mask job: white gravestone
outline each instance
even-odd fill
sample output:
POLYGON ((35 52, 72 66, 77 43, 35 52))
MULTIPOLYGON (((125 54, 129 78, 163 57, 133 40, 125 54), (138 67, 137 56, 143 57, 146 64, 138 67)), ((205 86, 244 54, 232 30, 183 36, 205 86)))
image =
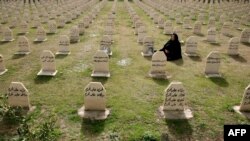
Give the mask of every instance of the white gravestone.
POLYGON ((231 37, 233 36, 231 32, 231 28, 232 26, 231 22, 225 22, 222 27, 221 29, 221 33, 226 36, 230 36, 228 37, 232 36, 231 37))
POLYGON ((53 34, 57 32, 57 25, 55 21, 49 21, 48 24, 48 29, 47 33, 49 34, 53 34))
POLYGON ((44 28, 42 26, 38 27, 38 28, 36 32, 36 40, 35 38, 34 42, 42 42, 47 40, 46 32, 44 28))
POLYGON ((73 26, 70 31, 70 42, 72 43, 79 42, 80 41, 79 30, 78 26, 73 26))
POLYGON ((239 55, 238 51, 239 45, 240 42, 238 37, 234 37, 229 40, 228 55, 239 55))
POLYGON ((4 29, 3 33, 3 37, 2 42, 9 42, 14 41, 13 34, 12 30, 8 27, 4 29))
POLYGON ((80 21, 78 24, 79 32, 80 35, 83 35, 85 31, 85 28, 84 21, 80 21))
POLYGON ((48 50, 44 50, 41 55, 40 58, 42 64, 42 68, 38 74, 37 74, 38 76, 42 75, 47 76, 55 76, 57 73, 55 61, 55 57, 53 53, 52 52, 48 50))
POLYGON ((18 52, 14 53, 17 54, 22 54, 26 55, 30 53, 30 44, 28 38, 24 36, 20 36, 19 38, 18 36, 18 40, 17 45, 19 49, 18 52))
POLYGON ((66 35, 61 35, 59 39, 59 49, 57 53, 55 54, 58 55, 66 55, 70 54, 69 46, 70 44, 70 40, 68 36, 66 35))
POLYGON ((110 113, 110 110, 106 108, 106 91, 103 85, 99 82, 91 82, 85 87, 84 98, 84 106, 79 109, 78 111, 78 115, 83 118, 85 118, 97 120, 103 120, 107 118, 110 113))
POLYGON ((110 77, 109 64, 109 57, 104 51, 100 50, 98 50, 94 56, 93 58, 94 64, 94 70, 92 72, 91 76, 94 77, 110 77))
POLYGON ((200 21, 196 21, 194 25, 194 28, 193 33, 199 35, 203 34, 202 33, 201 30, 202 32, 202 23, 200 21))
POLYGON ((240 42, 245 43, 249 43, 250 41, 249 42, 250 38, 250 28, 246 28, 241 32, 240 41, 240 42))
POLYGON ((25 87, 21 82, 11 82, 11 83, 8 89, 8 102, 9 106, 14 107, 21 107, 26 109, 31 110, 32 107, 31 107, 29 99, 29 93, 27 89, 25 87))
POLYGON ((100 50, 102 50, 110 56, 112 55, 111 47, 112 41, 110 37, 111 36, 106 35, 105 34, 100 42, 100 50))
POLYGON ((23 34, 28 33, 29 28, 28 23, 24 20, 20 23, 20 27, 19 34, 23 34))
POLYGON ((142 26, 138 28, 138 34, 137 41, 139 44, 143 44, 143 40, 146 36, 146 30, 145 26, 142 26))
POLYGON ((220 65, 221 61, 220 57, 219 52, 215 51, 211 51, 213 52, 210 52, 208 56, 207 56, 205 69, 205 73, 206 77, 221 77, 220 73, 219 72, 220 65))
POLYGON ((0 53, 0 75, 2 75, 6 72, 9 70, 5 68, 4 59, 3 61, 3 57, 0 53))
POLYGON ((209 30, 208 28, 207 35, 207 41, 211 43, 217 43, 216 36, 216 29, 214 28, 210 28, 209 30))
POLYGON ((186 106, 185 98, 186 94, 186 91, 182 83, 180 82, 171 82, 167 88, 165 90, 164 99, 165 97, 163 105, 159 107, 159 110, 160 114, 163 118, 170 119, 189 119, 193 117, 192 111, 186 106))
POLYGON ((149 57, 147 56, 152 56, 154 52, 154 41, 152 37, 148 36, 146 36, 145 38, 144 36, 143 42, 143 46, 142 53, 141 51, 142 56, 149 57))
POLYGON ((244 93, 240 106, 235 106, 233 107, 234 111, 235 111, 240 114, 243 115, 249 119, 250 119, 250 85, 248 85, 245 89, 244 93))
POLYGON ((186 46, 185 55, 190 56, 198 56, 197 53, 197 40, 195 36, 190 36, 186 41, 185 48, 186 46))
POLYGON ((159 78, 166 79, 170 77, 167 76, 166 69, 166 58, 165 54, 161 51, 158 51, 154 53, 152 57, 152 63, 151 68, 149 74, 150 77, 155 78, 159 78))
POLYGON ((168 35, 172 34, 173 33, 173 29, 172 22, 169 20, 164 23, 164 27, 163 34, 168 35))

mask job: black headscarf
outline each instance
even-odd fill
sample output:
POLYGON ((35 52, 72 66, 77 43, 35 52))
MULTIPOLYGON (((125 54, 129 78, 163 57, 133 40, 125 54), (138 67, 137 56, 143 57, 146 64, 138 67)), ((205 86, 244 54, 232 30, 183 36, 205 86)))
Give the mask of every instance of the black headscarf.
POLYGON ((174 35, 174 40, 170 39, 164 46, 160 51, 162 51, 167 50, 168 52, 169 53, 164 52, 167 57, 167 60, 176 60, 182 58, 181 49, 181 45, 179 41, 178 36, 176 33, 171 34, 174 35))

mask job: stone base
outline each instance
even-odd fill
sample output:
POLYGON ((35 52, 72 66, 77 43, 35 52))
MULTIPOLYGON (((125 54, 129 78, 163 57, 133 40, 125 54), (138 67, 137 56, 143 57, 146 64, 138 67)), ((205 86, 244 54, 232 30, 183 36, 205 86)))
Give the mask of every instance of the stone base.
POLYGON ((145 57, 150 57, 154 54, 145 54, 142 52, 141 51, 141 55, 145 57))
POLYGON ((35 39, 34 42, 42 42, 47 41, 47 38, 43 39, 45 40, 41 40, 35 39))
POLYGON ((237 28, 237 30, 242 31, 244 29, 240 28, 237 28))
POLYGON ((197 57, 199 55, 196 53, 185 53, 183 54, 189 57, 197 57))
POLYGON ((108 109, 103 110, 105 111, 99 111, 85 110, 85 107, 84 106, 79 109, 78 110, 78 115, 82 118, 92 119, 97 120, 103 120, 107 119, 108 115, 110 114, 110 110, 108 109))
POLYGON ((20 52, 16 52, 15 55, 26 55, 30 54, 30 52, 18 51, 20 52))
POLYGON ((191 110, 190 109, 186 109, 183 111, 167 111, 163 110, 163 106, 160 106, 158 110, 159 111, 159 115, 163 118, 168 119, 189 119, 193 118, 193 115, 191 110))
POLYGON ((211 74, 205 73, 206 78, 219 77, 221 77, 221 74, 217 73, 219 74, 211 74))
POLYGON ((183 44, 186 42, 184 40, 180 40, 180 43, 183 44))
POLYGON ((57 70, 53 72, 54 71, 46 71, 40 70, 38 74, 36 75, 41 76, 55 76, 57 74, 57 70))
POLYGON ((248 119, 250 119, 250 112, 246 112, 240 111, 240 106, 234 106, 233 108, 235 112, 246 117, 248 119))
POLYGON ((62 52, 64 51, 59 51, 55 53, 57 54, 55 55, 68 55, 72 53, 69 51, 68 52, 66 51, 62 52))
POLYGON ((0 71, 0 75, 2 75, 9 70, 7 69, 3 70, 5 71, 0 71))
POLYGON ((11 42, 15 40, 14 38, 10 40, 2 39, 1 42, 11 42))
POLYGON ((95 72, 93 71, 91 75, 91 77, 110 77, 110 72, 95 72))

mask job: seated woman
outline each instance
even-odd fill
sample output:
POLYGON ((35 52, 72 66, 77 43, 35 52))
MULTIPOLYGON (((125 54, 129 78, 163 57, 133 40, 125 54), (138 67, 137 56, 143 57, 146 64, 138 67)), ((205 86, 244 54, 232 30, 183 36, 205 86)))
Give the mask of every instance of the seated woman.
POLYGON ((167 61, 176 60, 181 59, 182 58, 181 49, 181 45, 178 39, 178 35, 175 33, 174 33, 171 35, 171 39, 166 43, 162 49, 159 50, 162 51, 163 51, 167 58, 167 61))

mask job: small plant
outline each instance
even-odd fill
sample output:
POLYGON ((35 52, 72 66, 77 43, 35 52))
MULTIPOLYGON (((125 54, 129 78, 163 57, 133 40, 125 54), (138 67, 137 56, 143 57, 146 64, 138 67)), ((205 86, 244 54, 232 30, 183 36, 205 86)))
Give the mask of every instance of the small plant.
POLYGON ((148 131, 144 133, 142 137, 142 141, 155 141, 158 139, 150 132, 148 131))

